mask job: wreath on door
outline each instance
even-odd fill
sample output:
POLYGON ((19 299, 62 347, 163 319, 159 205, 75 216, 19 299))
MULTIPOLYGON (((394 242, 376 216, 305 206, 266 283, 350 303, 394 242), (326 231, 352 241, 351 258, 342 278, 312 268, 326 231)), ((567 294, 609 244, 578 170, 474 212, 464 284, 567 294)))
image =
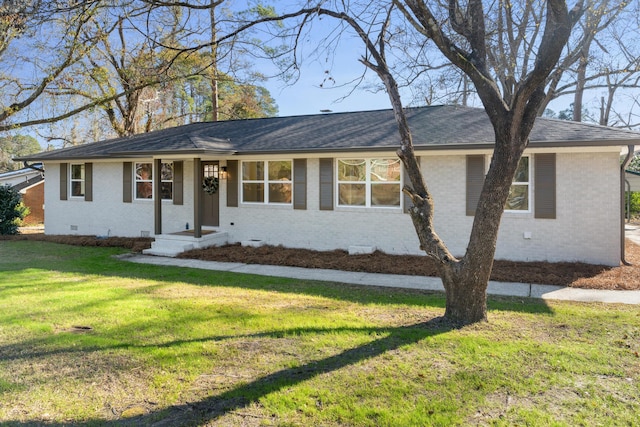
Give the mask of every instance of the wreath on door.
POLYGON ((205 192, 211 195, 215 194, 217 192, 219 185, 219 179, 211 176, 209 177, 205 177, 203 181, 202 187, 205 192))

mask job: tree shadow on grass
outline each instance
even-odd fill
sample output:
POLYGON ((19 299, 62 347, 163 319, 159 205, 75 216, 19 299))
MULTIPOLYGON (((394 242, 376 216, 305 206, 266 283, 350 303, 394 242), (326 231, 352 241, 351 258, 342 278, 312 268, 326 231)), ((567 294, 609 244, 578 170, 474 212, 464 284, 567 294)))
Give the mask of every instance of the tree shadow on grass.
MULTIPOLYGON (((65 251, 63 258, 74 257, 74 263, 56 261, 39 263, 37 268, 49 269, 67 273, 75 273, 157 281, 161 283, 178 282, 199 286, 215 286, 307 295, 366 304, 399 304, 411 306, 427 306, 445 309, 444 292, 395 287, 378 286, 374 283, 367 285, 346 284, 337 282, 296 279, 268 276, 259 276, 250 274, 183 267, 133 263, 114 255, 114 250, 106 251, 102 248, 90 248, 60 245, 65 251)), ((544 300, 521 297, 501 297, 489 295, 489 307, 493 310, 551 314, 552 310, 544 300)), ((21 271, 17 265, 15 271, 21 271)))
MULTIPOLYGON (((0 425, 172 425, 194 425, 212 421, 257 402, 263 397, 314 378, 379 356, 387 352, 454 329, 439 317, 426 322, 406 326, 370 328, 372 337, 381 333, 384 337, 320 360, 310 362, 298 367, 283 369, 219 394, 196 402, 177 405, 134 418, 112 421, 97 419, 73 423, 65 422, 59 424, 34 420, 27 422, 9 421, 0 425)), ((90 259, 81 260, 77 263, 58 263, 49 267, 40 264, 40 268, 72 273, 109 276, 155 281, 153 289, 178 282, 199 286, 215 286, 308 295, 368 304, 393 304, 398 305, 444 307, 444 297, 442 293, 405 289, 362 286, 248 275, 243 274, 198 270, 180 267, 148 266, 133 264, 114 259, 107 255, 94 254, 90 259)), ((491 309, 537 313, 551 313, 550 308, 544 302, 518 298, 492 298, 491 309)), ((75 352, 70 347, 43 349, 30 354, 39 343, 22 343, 17 347, 8 346, 0 347, 0 355, 21 355, 13 358, 40 357, 63 352, 75 352)), ((326 329, 295 328, 291 330, 264 332, 254 335, 277 338, 287 335, 332 332, 326 329)), ((93 347, 83 347, 83 351, 100 351, 106 348, 119 349, 119 344, 112 341, 93 347)), ((169 342, 149 345, 157 347, 179 345, 190 342, 177 340, 169 342)), ((232 339, 233 337, 220 337, 200 338, 192 341, 232 339)))
MULTIPOLYGON (((35 421, 20 422, 14 421, 0 423, 1 426, 47 425, 52 426, 82 426, 101 425, 110 426, 133 425, 156 426, 174 426, 197 425, 214 421, 228 414, 247 407, 268 395, 297 385, 320 375, 329 373, 377 357, 387 352, 456 329, 442 318, 435 318, 425 322, 393 328, 370 328, 372 333, 381 334, 386 336, 320 360, 312 361, 300 366, 280 370, 239 386, 215 396, 208 397, 202 400, 173 406, 143 415, 119 420, 105 420, 95 419, 82 422, 66 422, 62 423, 35 421)), ((262 336, 280 336, 290 333, 301 333, 328 332, 324 329, 318 330, 304 328, 291 331, 278 331, 258 334, 262 336)), ((170 344, 180 345, 181 341, 170 344)))

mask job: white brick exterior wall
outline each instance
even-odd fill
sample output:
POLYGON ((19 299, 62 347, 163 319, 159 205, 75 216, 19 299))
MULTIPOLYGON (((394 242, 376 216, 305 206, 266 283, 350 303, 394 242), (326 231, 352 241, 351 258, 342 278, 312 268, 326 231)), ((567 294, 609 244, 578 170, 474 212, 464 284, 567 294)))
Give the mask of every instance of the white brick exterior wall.
MULTIPOLYGON (((560 151, 556 157, 557 219, 535 219, 533 213, 505 213, 502 221, 496 255, 498 259, 526 260, 573 261, 617 265, 620 258, 619 152, 611 149, 590 149, 583 152, 560 151)), ((220 188, 220 229, 228 232, 231 242, 258 239, 270 244, 323 250, 346 249, 351 245, 372 246, 385 252, 419 254, 418 241, 409 216, 398 209, 367 209, 334 207, 333 211, 319 211, 319 158, 309 158, 307 162, 307 210, 294 210, 292 206, 255 205, 239 203, 239 207, 226 207, 226 181, 222 181, 220 188)), ((152 235, 154 230, 153 203, 149 201, 122 202, 122 162, 93 162, 93 202, 78 200, 59 201, 59 164, 46 163, 45 225, 47 234, 86 234, 105 235, 138 236, 147 231, 152 235), (71 225, 77 226, 77 231, 71 231, 71 225)), ((454 254, 461 255, 465 250, 473 218, 465 215, 466 153, 441 152, 437 153, 420 153, 422 169, 428 186, 434 197, 436 229, 454 254)), ((193 226, 193 161, 184 160, 184 204, 178 207, 167 201, 162 204, 163 232, 184 230, 186 222, 193 226)), ((217 159, 224 165, 227 159, 217 159)))
MULTIPOLYGON (((59 194, 60 168, 58 163, 46 163, 45 196, 45 233, 50 234, 69 234, 105 236, 109 233, 116 236, 133 237, 140 237, 143 233, 154 234, 154 206, 151 200, 134 200, 130 203, 124 203, 122 191, 123 162, 93 162, 93 201, 88 202, 81 198, 69 197, 67 201, 60 200, 59 194), (72 226, 78 229, 72 231, 72 226)), ((184 162, 184 205, 173 205, 171 201, 164 201, 162 206, 163 230, 176 231, 184 229, 187 221, 191 225, 193 221, 193 189, 191 179, 186 179, 193 176, 193 162, 184 162)))

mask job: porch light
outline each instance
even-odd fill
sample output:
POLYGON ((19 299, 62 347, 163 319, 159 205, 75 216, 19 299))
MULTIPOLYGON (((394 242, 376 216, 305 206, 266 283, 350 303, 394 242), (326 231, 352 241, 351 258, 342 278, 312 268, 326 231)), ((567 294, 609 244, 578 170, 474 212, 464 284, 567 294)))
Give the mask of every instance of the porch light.
POLYGON ((227 166, 221 166, 220 169, 220 179, 226 179, 227 177, 227 166))

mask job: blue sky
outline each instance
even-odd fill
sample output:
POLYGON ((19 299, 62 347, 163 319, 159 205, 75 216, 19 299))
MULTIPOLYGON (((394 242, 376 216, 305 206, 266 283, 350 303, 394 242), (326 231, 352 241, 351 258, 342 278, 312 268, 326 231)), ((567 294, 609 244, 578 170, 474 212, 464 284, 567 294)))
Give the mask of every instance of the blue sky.
POLYGON ((279 109, 278 116, 285 116, 319 114, 326 110, 333 112, 362 111, 366 110, 389 109, 391 105, 387 94, 383 91, 376 93, 357 88, 352 94, 349 88, 320 88, 319 84, 323 81, 323 73, 310 70, 303 70, 302 76, 295 84, 289 85, 277 80, 272 80, 263 84, 275 99, 279 109))
MULTIPOLYGON (((390 109, 391 105, 387 93, 380 89, 375 93, 361 85, 354 90, 354 81, 358 81, 365 71, 365 66, 358 61, 365 51, 363 41, 349 30, 337 30, 337 22, 330 20, 318 20, 308 25, 307 32, 303 33, 297 50, 296 57, 300 71, 297 81, 287 84, 280 79, 274 78, 258 84, 266 87, 274 98, 279 108, 279 116, 319 114, 324 110, 340 112, 385 109, 390 109)), ((278 71, 272 63, 261 61, 255 68, 265 75, 275 75, 278 71)), ((382 87, 379 79, 370 69, 366 74, 368 86, 382 87)), ((291 55, 287 59, 292 60, 291 55)), ((403 99, 405 103, 409 100, 403 99)))
MULTIPOLYGON (((354 79, 358 79, 365 71, 365 66, 358 62, 359 52, 357 48, 350 46, 333 54, 330 63, 323 64, 319 61, 311 58, 302 59, 299 77, 295 82, 287 83, 276 77, 260 84, 267 88, 276 101, 279 108, 278 116, 285 116, 319 114, 326 110, 333 112, 341 112, 386 109, 392 108, 389 99, 385 91, 379 90, 375 93, 371 90, 366 90, 362 84, 354 89, 354 79)), ((365 74, 370 87, 374 85, 380 86, 380 82, 373 72, 369 71, 365 74)))

